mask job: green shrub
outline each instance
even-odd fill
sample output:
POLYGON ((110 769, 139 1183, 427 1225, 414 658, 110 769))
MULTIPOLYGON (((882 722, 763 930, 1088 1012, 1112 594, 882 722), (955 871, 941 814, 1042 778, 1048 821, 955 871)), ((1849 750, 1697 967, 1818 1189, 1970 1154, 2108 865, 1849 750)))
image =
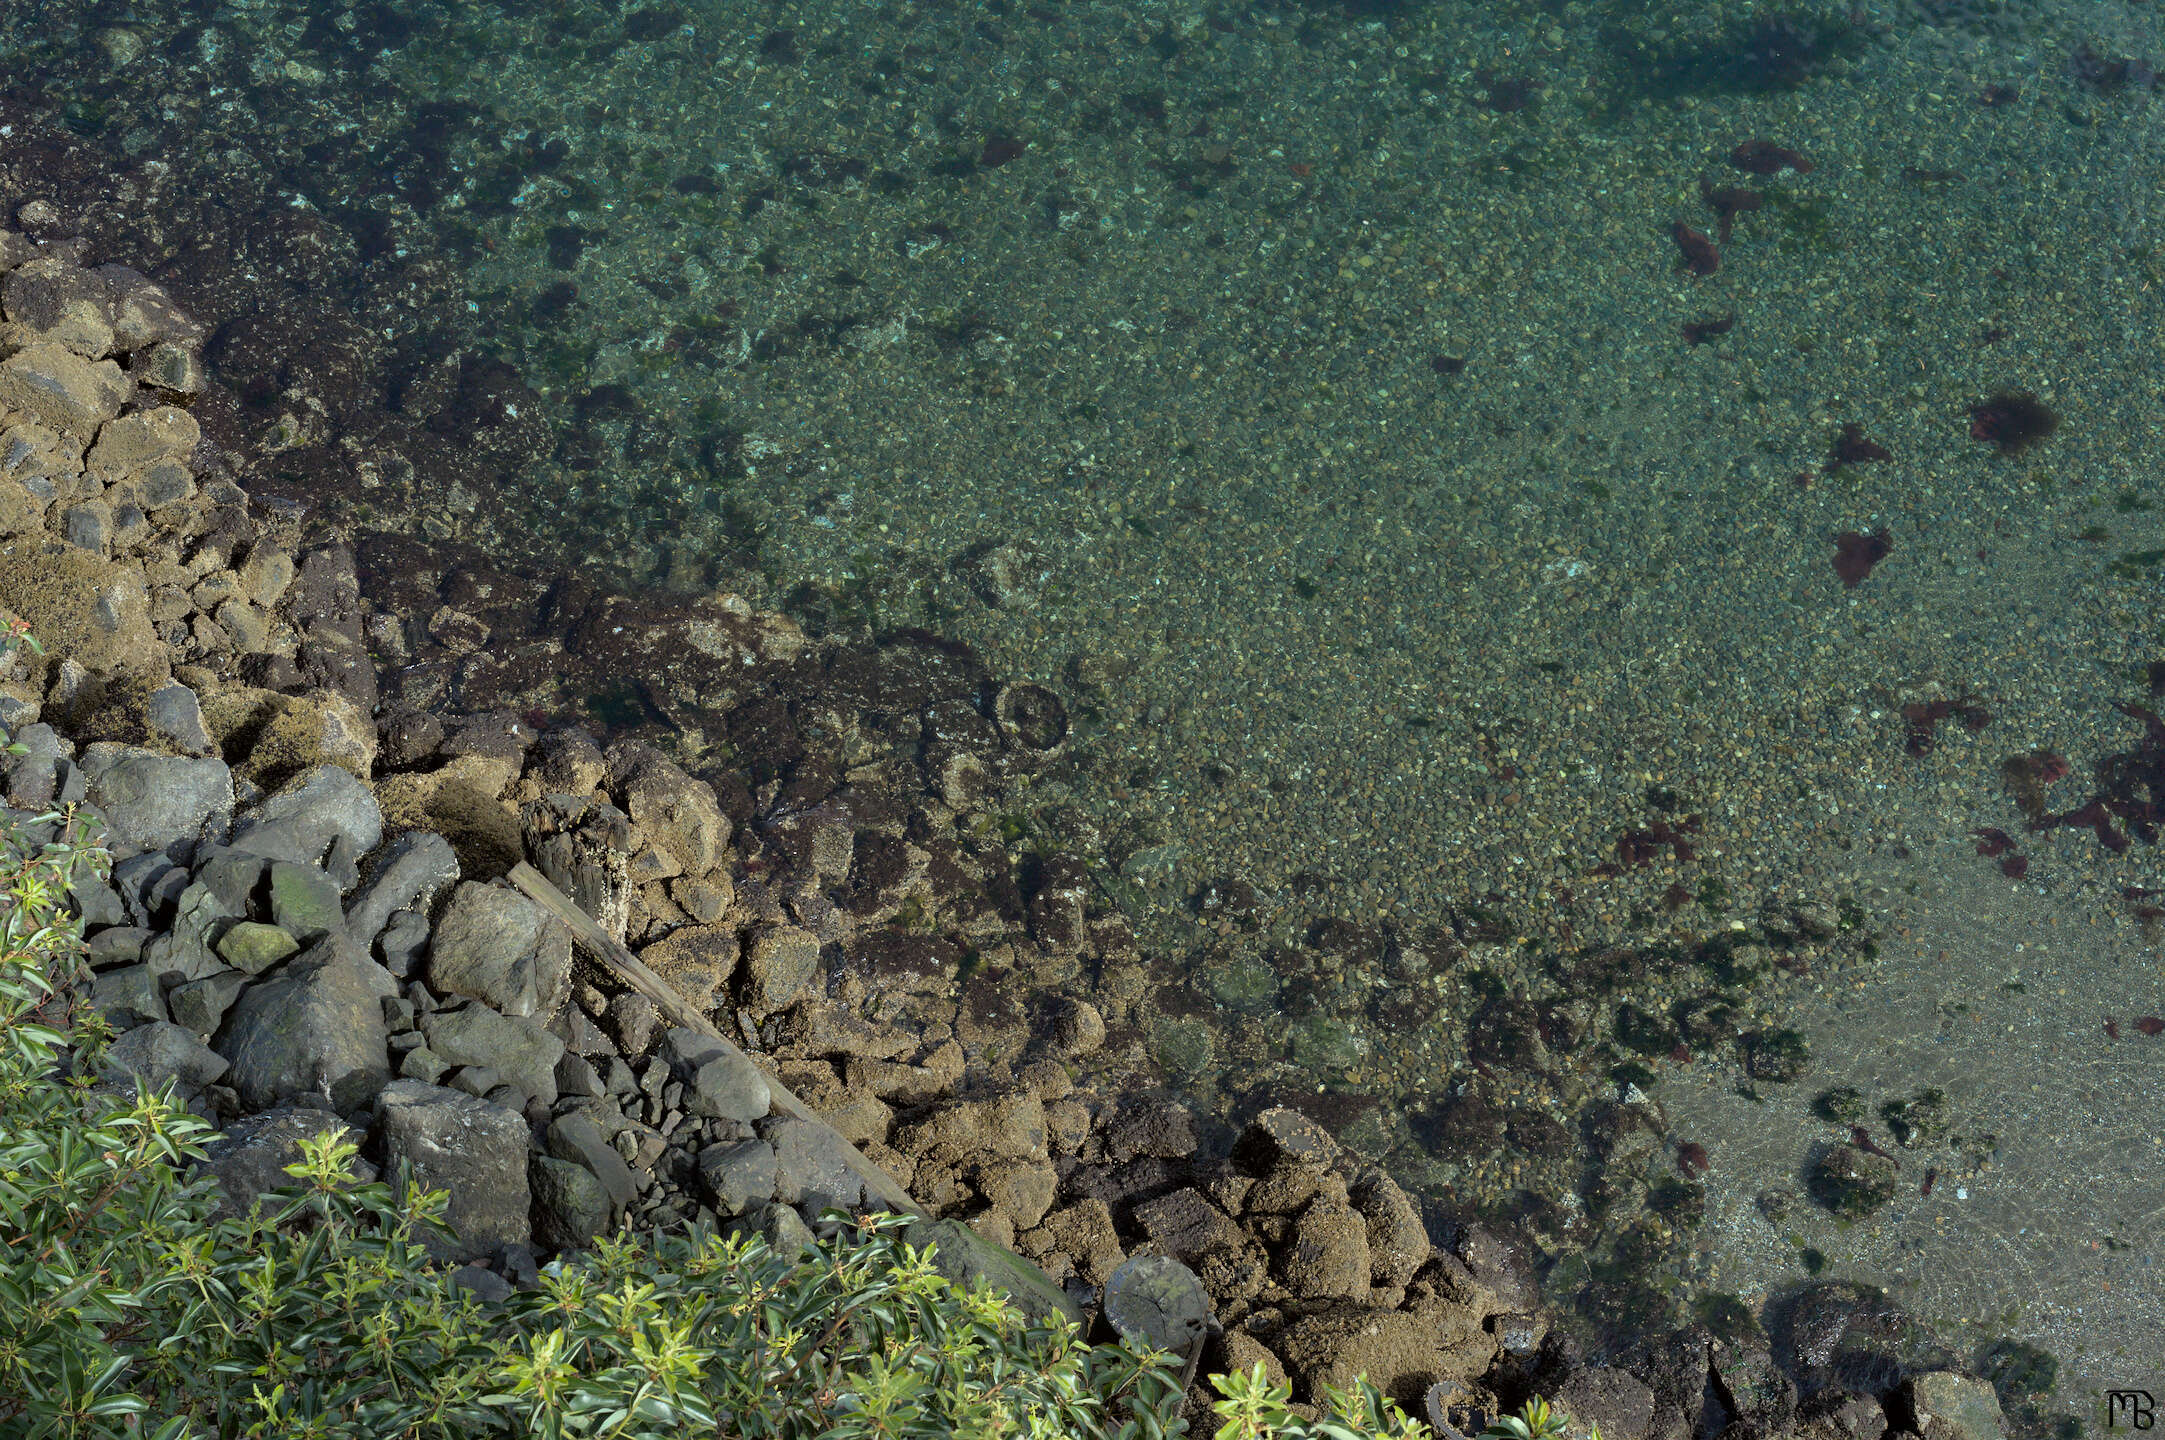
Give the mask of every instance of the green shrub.
MULTIPOLYGON (((46 841, 0 833, 0 1435, 38 1437, 244 1436, 254 1440, 473 1436, 1004 1437, 1142 1440, 1184 1432, 1178 1374, 1168 1355, 1081 1343, 1069 1323, 1030 1321, 992 1292, 960 1293, 896 1236, 893 1216, 852 1223, 802 1256, 779 1255, 757 1239, 703 1235, 605 1238, 589 1254, 547 1266, 539 1286, 487 1310, 428 1263, 421 1238, 445 1227, 445 1194, 411 1182, 356 1184, 353 1143, 329 1132, 307 1142, 286 1186, 241 1218, 214 1222, 216 1178, 186 1173, 212 1132, 162 1090, 118 1100, 90 1079, 111 1030, 79 997, 88 975, 64 899, 70 878, 106 864, 78 816, 64 811, 34 818, 46 841)), ((1261 1373, 1216 1377, 1219 1439, 1416 1440, 1423 1432, 1366 1383, 1327 1397, 1323 1420, 1303 1422, 1261 1373)))

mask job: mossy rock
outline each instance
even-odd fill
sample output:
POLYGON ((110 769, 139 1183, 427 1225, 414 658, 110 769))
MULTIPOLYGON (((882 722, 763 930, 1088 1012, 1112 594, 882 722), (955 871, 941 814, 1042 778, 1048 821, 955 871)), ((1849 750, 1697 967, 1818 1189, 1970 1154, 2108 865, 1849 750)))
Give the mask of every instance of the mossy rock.
POLYGON ((1179 1076, 1192 1076, 1205 1073, 1212 1067, 1216 1053, 1216 1039, 1209 1026, 1197 1019, 1163 1020, 1152 1029, 1149 1043, 1152 1056, 1167 1070, 1179 1076))
POLYGON ((1899 1183, 1898 1165, 1893 1159, 1866 1151, 1860 1147, 1846 1144, 1832 1147, 1812 1166, 1807 1183, 1813 1198, 1838 1218, 1853 1220, 1865 1219, 1893 1198, 1899 1183))
POLYGON ((1861 1122, 1867 1114, 1867 1103, 1861 1091, 1851 1086, 1839 1086, 1824 1091, 1812 1101, 1812 1112, 1821 1119, 1831 1124, 1851 1125, 1861 1122))
POLYGON ((1808 1073, 1811 1063, 1809 1040, 1801 1032, 1787 1028, 1752 1032, 1745 1037, 1746 1068, 1752 1078, 1771 1083, 1791 1083, 1808 1073))
POLYGON ((1306 1070, 1335 1072, 1346 1070, 1359 1062, 1368 1051, 1367 1042, 1339 1018, 1319 1013, 1308 1017, 1294 1026, 1291 1035, 1291 1051, 1294 1062, 1306 1070))
POLYGON ((1907 1148, 1914 1148, 1940 1139, 1948 1132, 1950 1107, 1946 1094, 1935 1086, 1918 1090, 1907 1099, 1887 1101, 1881 1108, 1881 1114, 1899 1144, 1907 1148))

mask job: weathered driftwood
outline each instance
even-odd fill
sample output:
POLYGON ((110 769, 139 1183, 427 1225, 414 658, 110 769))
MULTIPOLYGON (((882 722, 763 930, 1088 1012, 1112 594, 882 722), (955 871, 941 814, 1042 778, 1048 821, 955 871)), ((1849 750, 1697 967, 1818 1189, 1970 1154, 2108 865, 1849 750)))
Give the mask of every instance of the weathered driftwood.
MULTIPOLYGON (((522 862, 512 868, 508 877, 523 893, 552 912, 567 927, 576 942, 638 992, 650 998, 673 1025, 698 1031, 738 1056, 745 1053, 718 1030, 706 1016, 683 999, 674 987, 608 934, 531 865, 522 862)), ((774 1105, 793 1117, 833 1132, 844 1154, 870 1194, 897 1213, 930 1218, 897 1181, 866 1158, 771 1074, 767 1075, 774 1105)))

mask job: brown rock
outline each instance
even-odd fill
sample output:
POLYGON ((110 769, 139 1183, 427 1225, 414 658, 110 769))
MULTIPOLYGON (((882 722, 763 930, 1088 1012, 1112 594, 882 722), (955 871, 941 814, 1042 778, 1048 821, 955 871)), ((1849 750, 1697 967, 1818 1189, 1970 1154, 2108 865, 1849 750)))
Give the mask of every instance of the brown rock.
POLYGON ((32 343, 0 362, 0 406, 27 414, 51 429, 87 440, 106 422, 116 417, 133 392, 133 383, 113 360, 88 360, 55 342, 32 343))
POLYGON ((1018 1231, 1028 1229, 1040 1223, 1051 1208, 1058 1189, 1058 1176, 1049 1163, 1004 1159, 980 1166, 973 1178, 973 1184, 993 1210, 1007 1217, 1018 1231))
POLYGON ((1048 1138, 1043 1103, 1027 1089, 990 1097, 948 1102, 927 1116, 898 1128, 894 1143, 904 1151, 920 1154, 941 1151, 960 1157, 982 1154, 1034 1160, 1048 1159, 1048 1138))
POLYGON ((0 606, 23 618, 51 653, 75 660, 92 674, 104 677, 125 675, 162 680, 170 675, 169 652, 151 627, 148 595, 140 569, 103 559, 64 542, 37 534, 0 542, 0 606))
POLYGON ((1321 1196, 1328 1204, 1348 1204, 1349 1195, 1343 1180, 1333 1173, 1295 1160, 1286 1160, 1273 1167, 1246 1193, 1246 1211, 1258 1215, 1294 1215, 1321 1196))
POLYGON ((1362 1175, 1351 1190, 1351 1201, 1365 1220, 1372 1267, 1371 1282, 1379 1287, 1396 1288, 1407 1286, 1429 1257, 1432 1248, 1426 1227, 1415 1204, 1387 1173, 1373 1168, 1362 1175))
POLYGON ((1290 1108, 1276 1106, 1261 1113, 1244 1131, 1233 1149, 1232 1159, 1250 1174, 1265 1175, 1282 1160, 1291 1160, 1326 1169, 1340 1154, 1340 1146, 1321 1124, 1290 1108))
POLYGON ((201 431, 193 415, 177 406, 161 406, 116 418, 101 426, 86 459, 89 470, 108 482, 145 470, 160 461, 187 462, 201 439, 201 431))
POLYGON ((709 784, 696 780, 657 752, 641 745, 612 746, 607 756, 614 785, 622 792, 622 806, 651 843, 676 864, 672 874, 703 875, 714 867, 733 830, 709 784))
POLYGON ((1204 1257, 1217 1251, 1250 1249, 1250 1243, 1238 1224, 1204 1197, 1200 1191, 1191 1187, 1180 1189, 1136 1207, 1135 1218, 1146 1234, 1151 1248, 1191 1266, 1200 1262, 1204 1257))
POLYGON ((1049 1212, 1035 1232, 1044 1250, 1065 1253, 1074 1259, 1078 1273, 1091 1284, 1101 1285, 1126 1258, 1110 1211, 1103 1201, 1092 1198, 1049 1212))
POLYGON ((1347 1388, 1362 1374, 1410 1413, 1419 1415, 1426 1390, 1442 1380, 1469 1382, 1486 1371, 1495 1354, 1495 1343, 1467 1313, 1445 1316, 1348 1305, 1308 1315, 1289 1323, 1274 1343, 1295 1386, 1296 1400, 1316 1400, 1325 1385, 1347 1388))
POLYGON ((1304 1299, 1366 1299, 1373 1267, 1363 1218, 1349 1206, 1320 1200, 1309 1207, 1296 1222, 1292 1243, 1280 1261, 1279 1278, 1293 1294, 1304 1299))
POLYGON ((703 1012, 712 1009, 736 967, 739 948, 734 930, 721 925, 681 927, 638 951, 641 960, 664 979, 670 982, 694 1008, 703 1012))

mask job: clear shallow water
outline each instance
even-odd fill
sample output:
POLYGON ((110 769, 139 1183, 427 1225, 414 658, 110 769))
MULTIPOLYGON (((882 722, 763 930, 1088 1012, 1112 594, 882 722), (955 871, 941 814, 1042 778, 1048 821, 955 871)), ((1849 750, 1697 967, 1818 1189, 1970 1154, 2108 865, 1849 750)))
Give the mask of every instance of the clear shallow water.
POLYGON ((521 524, 664 584, 732 586, 833 629, 920 623, 968 639, 1001 671, 1055 684, 1078 711, 1078 763, 1031 798, 1032 835, 1085 851, 1169 978, 1158 1054, 1197 1103, 1222 1110, 1318 1089, 1408 1179, 1606 1255, 1629 1226, 1582 1227, 1580 1115, 1636 1078, 1710 1154, 1704 1226, 1664 1224, 1631 1313, 1657 1314, 1701 1289, 1777 1295, 1815 1248, 1832 1272, 1910 1284, 1927 1313, 2045 1345, 2065 1359, 2064 1410, 2144 1356, 2155 1315, 2108 1276, 2156 1256, 2154 1067, 2139 1030, 2106 1047, 2102 1019, 2164 1013, 2154 945, 2122 891, 2156 883, 2153 846, 2109 852, 2080 829, 2023 838, 2020 892, 1967 832, 2022 826, 2001 762, 2046 747, 2070 761, 2046 808, 2080 804, 2101 759, 2134 746, 2158 631, 2156 114, 2148 65, 2165 43, 2137 8, 1931 3, 1670 15, 1619 3, 1510 6, 144 6, 126 21, 54 6, 17 26, 70 126, 125 154, 157 142, 159 114, 195 114, 236 168, 277 152, 292 204, 381 220, 469 297, 475 347, 529 376, 556 442, 526 476, 521 524), (1848 1231, 1803 1211, 1805 1248, 1753 1217, 1831 1135, 1807 1101, 1837 1082, 1883 1097, 1939 1083, 2001 1152, 1966 1209, 1901 1204, 1848 1231), (1743 1027, 1802 1029, 1814 1069, 1753 1103, 1732 1051, 1667 1045, 1673 1005, 1727 997, 1743 1027), (1533 1069, 1483 1056, 1499 996, 1567 1011, 1588 1033, 1533 1069), (1707 941, 1762 932, 1803 905, 1846 917, 1803 968, 1726 965, 1707 941), (1969 408, 2005 389, 2036 392, 2062 420, 2035 450, 2001 455, 1969 408), (1939 699, 1991 712, 1975 732, 1950 713, 1916 755, 1901 709, 1939 699), (2034 982, 2010 950, 2044 917, 2077 935, 2034 982), (2014 1038, 1948 1058, 1937 1024, 1951 1005, 2014 1038), (1845 534, 1890 542, 1853 588, 1837 567, 1845 534), (1758 175, 1733 157, 1763 139, 1811 164, 1758 175), (1717 272, 1681 270, 1680 222, 1720 246, 1717 272), (1254 892, 1245 911, 1197 903, 1220 880, 1254 892))

